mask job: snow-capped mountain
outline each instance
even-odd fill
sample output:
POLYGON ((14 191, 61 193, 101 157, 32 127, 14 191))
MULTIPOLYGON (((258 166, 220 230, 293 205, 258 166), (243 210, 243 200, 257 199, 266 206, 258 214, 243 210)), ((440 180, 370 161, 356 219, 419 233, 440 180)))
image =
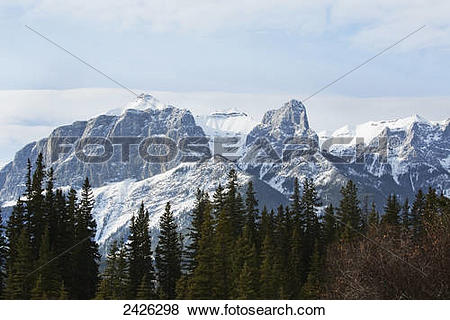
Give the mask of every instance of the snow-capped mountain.
MULTIPOLYGON (((96 201, 94 212, 98 226, 97 238, 103 247, 109 241, 120 236, 126 236, 129 219, 143 200, 151 214, 151 223, 154 228, 166 202, 170 201, 182 227, 186 226, 189 219, 188 212, 192 209, 195 191, 198 186, 211 193, 220 184, 225 182, 227 173, 231 167, 237 169, 241 183, 252 179, 260 197, 260 204, 272 207, 288 201, 295 177, 301 179, 309 177, 314 179, 324 203, 338 201, 340 188, 348 179, 352 179, 358 184, 362 197, 375 201, 380 208, 388 193, 395 192, 402 198, 412 197, 418 189, 433 186, 450 196, 450 120, 437 123, 428 121, 418 116, 392 121, 369 122, 352 128, 344 127, 331 134, 332 139, 325 133, 317 134, 309 125, 306 107, 300 101, 292 100, 278 108, 267 112, 259 125, 242 111, 216 112, 207 116, 193 116, 190 111, 162 104, 150 95, 142 95, 122 109, 91 119, 56 128, 49 137, 29 144, 17 152, 13 161, 0 169, 0 201, 3 206, 9 206, 23 193, 27 159, 35 160, 41 151, 48 167, 54 168, 58 186, 79 186, 86 175, 93 184, 96 201), (166 137, 176 141, 188 137, 204 139, 201 143, 212 146, 212 136, 241 137, 236 158, 231 161, 225 157, 214 155, 214 148, 195 161, 184 158, 180 152, 167 163, 150 163, 139 157, 138 145, 131 145, 129 151, 129 161, 123 161, 123 145, 114 145, 112 157, 107 161, 99 163, 86 163, 78 159, 75 148, 70 147, 53 160, 50 152, 55 146, 55 139, 98 137, 113 139, 119 137, 166 137)), ((94 148, 89 153, 95 155, 102 154, 102 150, 94 148)), ((153 146, 150 151, 165 154, 159 147, 153 146)))

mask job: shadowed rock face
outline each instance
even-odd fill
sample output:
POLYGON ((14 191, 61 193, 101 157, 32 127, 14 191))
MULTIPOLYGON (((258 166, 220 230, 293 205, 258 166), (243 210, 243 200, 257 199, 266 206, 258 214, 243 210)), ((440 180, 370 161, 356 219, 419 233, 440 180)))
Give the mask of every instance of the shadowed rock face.
MULTIPOLYGON (((55 129, 49 137, 27 145, 17 153, 12 163, 8 164, 0 173, 0 197, 3 201, 14 200, 23 192, 28 157, 33 163, 39 153, 43 153, 47 167, 54 167, 56 180, 59 186, 72 185, 76 187, 81 185, 84 177, 88 176, 95 188, 108 183, 131 179, 141 180, 156 175, 176 166, 180 163, 180 155, 169 163, 159 164, 146 163, 138 154, 138 145, 131 146, 129 161, 123 163, 121 156, 121 145, 114 145, 113 156, 105 163, 84 163, 75 156, 75 147, 67 153, 61 154, 57 161, 52 162, 50 154, 56 140, 53 138, 70 137, 84 138, 89 137, 136 137, 165 136, 177 141, 182 137, 191 136, 205 136, 202 128, 196 125, 193 117, 189 111, 169 106, 164 108, 141 110, 130 109, 126 110, 120 115, 102 115, 87 121, 78 122, 55 129)), ((102 149, 98 150, 90 150, 91 154, 102 154, 102 149)))
MULTIPOLYGON (((138 154, 138 145, 131 146, 129 162, 121 161, 122 146, 115 144, 112 158, 103 163, 93 164, 83 163, 76 157, 74 147, 52 162, 50 155, 56 137, 146 137, 153 136, 168 137, 176 141, 183 137, 204 137, 204 131, 196 122, 189 111, 159 104, 152 96, 142 96, 126 110, 116 115, 102 115, 87 121, 81 121, 55 129, 49 137, 27 145, 17 152, 13 161, 0 170, 0 203, 15 200, 23 193, 28 158, 33 162, 42 151, 47 166, 54 168, 57 185, 79 187, 86 176, 90 177, 96 199, 94 211, 98 227, 97 239, 105 249, 107 242, 120 236, 126 236, 128 221, 142 200, 150 210, 152 226, 156 228, 158 218, 167 200, 171 202, 182 229, 188 225, 196 188, 203 188, 212 193, 219 182, 225 184, 228 170, 232 167, 238 171, 240 182, 244 183, 252 179, 258 192, 261 206, 273 207, 280 203, 286 204, 292 191, 294 178, 313 178, 324 203, 338 203, 340 187, 351 178, 358 186, 362 198, 376 202, 378 210, 382 211, 386 196, 391 192, 397 193, 402 200, 407 197, 412 198, 417 190, 432 186, 450 196, 450 122, 432 123, 415 116, 402 121, 403 126, 391 126, 392 120, 373 124, 384 128, 371 142, 366 141, 368 150, 374 150, 379 141, 387 141, 387 152, 383 154, 372 153, 365 156, 364 161, 358 163, 356 156, 350 159, 355 147, 350 144, 324 153, 318 147, 318 136, 309 126, 306 108, 300 101, 292 100, 275 110, 268 111, 260 124, 256 125, 247 136, 241 158, 233 162, 215 157, 198 163, 182 163, 180 154, 170 162, 159 164, 145 162, 138 154), (294 148, 302 148, 304 143, 312 152, 301 153, 294 148)), ((159 147, 149 149, 154 153, 165 153, 159 147)), ((92 154, 101 154, 103 150, 93 149, 92 154)))

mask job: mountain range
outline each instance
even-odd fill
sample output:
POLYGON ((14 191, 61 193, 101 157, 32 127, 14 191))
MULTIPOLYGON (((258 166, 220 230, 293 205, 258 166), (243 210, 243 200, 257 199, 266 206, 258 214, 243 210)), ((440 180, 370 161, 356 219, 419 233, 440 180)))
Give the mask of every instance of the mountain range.
MULTIPOLYGON (((112 239, 127 236, 129 220, 143 201, 151 215, 150 225, 157 233, 157 224, 166 202, 170 201, 181 228, 189 224, 189 213, 194 204, 196 188, 201 187, 211 194, 219 183, 225 184, 227 173, 231 168, 236 168, 241 186, 250 180, 254 182, 261 206, 271 208, 288 203, 295 179, 314 178, 323 203, 338 203, 340 187, 351 178, 358 186, 362 202, 375 202, 380 211, 388 194, 395 193, 402 199, 414 197, 415 192, 432 186, 450 197, 450 119, 440 122, 432 122, 417 116, 389 121, 370 122, 354 127, 346 126, 332 133, 316 132, 310 127, 306 108, 300 101, 292 100, 273 110, 266 112, 260 124, 244 112, 232 109, 203 116, 194 116, 190 111, 163 104, 149 94, 143 94, 122 109, 113 110, 85 121, 78 121, 55 129, 48 137, 28 144, 18 151, 13 160, 0 170, 0 202, 3 208, 3 215, 7 216, 15 202, 24 192, 28 158, 34 162, 39 152, 43 154, 46 166, 54 169, 57 187, 68 189, 70 185, 78 189, 87 175, 94 188, 95 203, 94 214, 97 224, 97 240, 103 250, 112 239), (69 142, 68 137, 79 139, 98 137, 112 140, 122 137, 152 137, 167 138, 177 143, 186 139, 192 139, 190 149, 195 156, 186 156, 184 148, 166 161, 152 164, 141 157, 138 145, 130 145, 128 162, 123 159, 123 145, 114 145, 111 156, 107 161, 92 163, 81 162, 76 148, 71 144, 56 160, 52 155, 57 140, 69 142)), ((86 152, 93 155, 103 154, 103 149, 90 145, 86 152)), ((150 152, 164 154, 160 146, 151 146, 150 152)))

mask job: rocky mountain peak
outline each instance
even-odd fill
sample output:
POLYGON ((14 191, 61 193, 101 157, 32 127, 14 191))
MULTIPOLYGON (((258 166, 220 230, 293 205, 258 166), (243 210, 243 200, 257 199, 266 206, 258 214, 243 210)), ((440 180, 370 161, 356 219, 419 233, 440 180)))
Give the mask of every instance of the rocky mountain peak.
POLYGON ((284 104, 282 107, 276 110, 271 110, 266 112, 261 123, 280 128, 285 127, 294 127, 301 130, 309 130, 309 123, 307 117, 306 109, 304 105, 300 101, 292 99, 284 104))

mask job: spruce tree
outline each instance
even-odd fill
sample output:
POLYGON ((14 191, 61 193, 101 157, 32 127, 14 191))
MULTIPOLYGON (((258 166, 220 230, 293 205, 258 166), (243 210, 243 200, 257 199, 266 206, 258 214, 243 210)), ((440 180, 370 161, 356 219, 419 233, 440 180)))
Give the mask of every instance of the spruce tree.
POLYGON ((246 261, 243 266, 239 276, 238 283, 237 292, 238 290, 237 299, 240 300, 251 300, 258 299, 258 294, 257 289, 255 286, 255 270, 249 266, 246 261))
POLYGON ((214 226, 214 221, 217 219, 220 212, 224 207, 226 198, 225 191, 220 182, 214 193, 212 199, 213 197, 212 204, 212 210, 213 224, 214 226))
POLYGON ((410 221, 410 210, 409 201, 407 197, 402 208, 401 215, 401 220, 402 226, 405 231, 407 231, 409 230, 411 226, 410 221))
POLYGON ((368 223, 369 227, 376 227, 379 223, 379 214, 376 208, 376 206, 375 202, 372 202, 371 211, 370 211, 368 219, 368 223))
POLYGON ((358 191, 357 187, 352 180, 349 180, 346 185, 342 187, 341 192, 342 198, 340 202, 340 206, 338 211, 340 217, 339 221, 341 226, 340 228, 341 238, 345 234, 348 238, 352 238, 362 229, 362 213, 361 209, 359 205, 358 195, 358 191))
POLYGON ((317 215, 319 205, 321 205, 316 188, 312 179, 305 179, 303 186, 302 203, 305 221, 305 230, 303 238, 304 254, 304 258, 308 265, 309 264, 309 260, 312 255, 314 249, 314 245, 316 241, 320 236, 320 228, 317 215))
POLYGON ((172 210, 168 201, 164 212, 160 219, 160 232, 158 244, 155 251, 156 255, 155 256, 157 275, 159 286, 159 296, 163 299, 175 299, 176 295, 176 285, 181 276, 181 245, 177 228, 172 210))
POLYGON ((141 300, 150 300, 155 298, 154 287, 153 281, 149 279, 149 273, 146 273, 142 278, 138 287, 136 291, 136 299, 141 300))
POLYGON ((260 288, 259 297, 260 299, 271 300, 278 298, 279 290, 279 284, 277 276, 274 269, 275 259, 275 252, 272 240, 272 238, 267 234, 264 239, 263 244, 261 255, 262 255, 262 260, 260 276, 260 288))
POLYGON ((258 236, 259 220, 258 202, 256 198, 252 180, 249 180, 246 192, 245 205, 245 224, 247 228, 251 242, 257 244, 257 249, 259 250, 258 236))
POLYGON ((69 293, 66 288, 63 281, 62 281, 60 286, 59 293, 59 300, 68 300, 69 298, 69 293))
POLYGON ((247 226, 245 226, 242 234, 236 242, 232 255, 232 266, 233 272, 232 276, 234 284, 233 286, 232 297, 240 299, 245 295, 252 296, 251 299, 255 299, 259 289, 259 261, 255 243, 249 239, 251 239, 251 233, 247 226), (244 273, 244 265, 246 269, 244 273))
POLYGON ((40 242, 42 238, 47 221, 45 215, 45 206, 43 192, 44 191, 43 186, 45 175, 45 168, 42 154, 39 154, 36 161, 35 170, 32 176, 30 198, 27 199, 27 226, 31 241, 33 260, 37 260, 39 252, 40 242))
POLYGON ((385 213, 383 217, 382 218, 382 223, 388 224, 393 226, 397 226, 400 224, 400 220, 399 222, 401 208, 399 203, 395 194, 391 194, 393 195, 389 195, 385 208, 385 213))
MULTIPOLYGON (((235 241, 242 231, 244 223, 244 206, 242 198, 238 190, 237 173, 235 169, 231 169, 228 174, 228 183, 227 181, 225 200, 224 207, 226 215, 229 216, 234 239, 235 241)), ((221 211, 219 215, 223 212, 221 211)))
POLYGON ((323 238, 323 243, 325 247, 335 241, 337 237, 337 224, 335 214, 335 210, 332 204, 330 204, 325 208, 323 218, 323 226, 322 230, 323 238))
POLYGON ((152 259, 151 240, 149 229, 149 216, 148 211, 145 210, 143 202, 139 209, 137 216, 132 217, 130 229, 130 235, 128 240, 130 287, 131 298, 136 297, 138 289, 144 289, 139 292, 144 292, 147 299, 155 298, 155 290, 154 286, 155 276, 152 259))
POLYGON ((45 191, 43 215, 43 223, 47 225, 49 229, 49 243, 51 248, 55 250, 58 234, 58 224, 59 212, 56 212, 56 196, 54 190, 54 172, 53 168, 50 168, 47 173, 47 183, 45 191))
POLYGON ((58 299, 60 294, 60 288, 61 280, 59 275, 58 268, 57 264, 53 262, 55 255, 51 250, 50 245, 50 238, 48 228, 45 229, 41 242, 39 254, 39 258, 35 267, 37 271, 37 277, 38 279, 35 286, 32 291, 32 299, 58 299))
POLYGON ((320 296, 321 289, 322 267, 321 259, 319 249, 318 242, 316 242, 311 260, 311 267, 305 284, 302 289, 302 299, 309 299, 314 300, 319 298, 320 296))
POLYGON ((288 267, 289 265, 292 234, 293 229, 290 211, 288 207, 284 208, 281 204, 277 210, 277 214, 275 220, 273 239, 274 256, 275 262, 273 265, 273 271, 277 276, 277 281, 279 285, 279 289, 286 294, 290 285, 290 277, 288 267))
POLYGON ((11 264, 8 264, 8 273, 7 284, 4 292, 4 296, 6 299, 17 300, 15 299, 24 300, 29 299, 30 297, 33 281, 33 277, 30 277, 33 271, 32 256, 30 239, 27 228, 23 228, 20 235, 17 243, 15 247, 15 256, 11 264))
POLYGON ((419 190, 416 195, 416 197, 411 210, 411 223, 413 231, 413 236, 416 240, 420 239, 423 235, 424 230, 423 225, 423 218, 425 210, 425 197, 422 190, 419 190))
POLYGON ((211 207, 207 206, 205 210, 204 219, 201 229, 201 236, 199 240, 199 247, 197 257, 198 264, 193 273, 191 278, 187 284, 188 288, 186 298, 193 299, 211 299, 213 298, 214 274, 215 255, 214 246, 214 230, 212 222, 211 207))
POLYGON ((113 300, 126 299, 128 296, 128 270, 126 256, 126 251, 123 242, 114 241, 109 249, 107 257, 105 270, 102 275, 98 291, 97 292, 96 298, 104 300, 115 299, 113 300))
POLYGON ((73 283, 73 298, 78 299, 93 299, 97 290, 99 261, 100 256, 98 252, 98 246, 95 241, 96 229, 96 223, 92 215, 92 211, 94 204, 92 190, 88 178, 86 178, 83 184, 81 194, 79 206, 75 218, 75 241, 76 245, 73 250, 73 254, 74 264, 73 273, 75 281, 73 283))
POLYGON ((55 251, 58 254, 65 253, 59 256, 57 262, 64 287, 70 298, 72 296, 73 290, 73 285, 76 280, 74 277, 74 262, 76 249, 67 251, 67 249, 73 247, 76 243, 75 234, 76 224, 75 217, 77 216, 78 208, 77 194, 74 189, 70 189, 68 193, 68 197, 67 199, 61 190, 57 190, 55 196, 55 210, 57 217, 57 232, 56 236, 55 251))
POLYGON ((302 229, 305 227, 306 220, 303 214, 303 210, 301 198, 300 189, 298 178, 294 178, 294 185, 293 194, 291 198, 291 208, 292 214, 297 224, 299 224, 302 229))
POLYGON ((306 270, 305 261, 303 258, 304 254, 304 250, 302 241, 301 232, 302 232, 300 228, 295 228, 292 235, 290 250, 288 272, 288 280, 286 288, 286 294, 289 299, 298 299, 299 297, 300 289, 302 286, 306 276, 306 270))
POLYGON ((190 242, 186 248, 184 257, 187 271, 190 275, 195 269, 198 263, 196 258, 198 251, 199 246, 199 242, 201 235, 201 228, 204 221, 204 213, 206 209, 209 205, 209 198, 208 194, 201 190, 197 188, 196 200, 194 208, 191 215, 191 223, 188 229, 188 235, 190 242))
POLYGON ((232 262, 231 260, 234 242, 234 230, 233 217, 228 215, 226 209, 223 209, 219 214, 214 240, 214 283, 213 291, 215 299, 230 299, 232 292, 232 262))

